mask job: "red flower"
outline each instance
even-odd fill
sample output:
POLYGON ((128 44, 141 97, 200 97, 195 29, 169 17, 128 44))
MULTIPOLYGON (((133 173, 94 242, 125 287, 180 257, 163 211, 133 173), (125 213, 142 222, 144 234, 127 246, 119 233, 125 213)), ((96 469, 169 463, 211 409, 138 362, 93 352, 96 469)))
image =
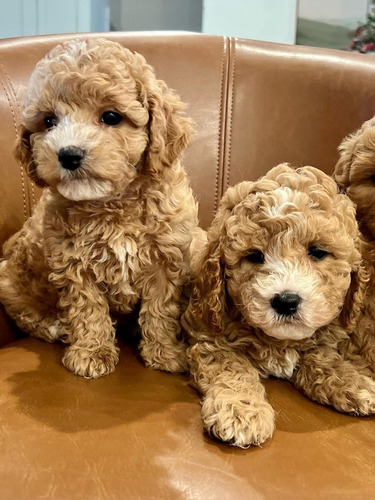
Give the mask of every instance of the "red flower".
POLYGON ((365 52, 374 51, 375 47, 375 43, 373 42, 369 42, 371 43, 367 43, 363 44, 361 48, 361 52, 365 52))

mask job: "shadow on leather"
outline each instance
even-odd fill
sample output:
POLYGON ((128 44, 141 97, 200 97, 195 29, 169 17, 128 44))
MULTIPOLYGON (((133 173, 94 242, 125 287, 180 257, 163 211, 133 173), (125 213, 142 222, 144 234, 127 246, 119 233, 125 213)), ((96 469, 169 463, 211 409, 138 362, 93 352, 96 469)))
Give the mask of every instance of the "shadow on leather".
POLYGON ((175 404, 194 401, 199 409, 197 397, 193 390, 188 385, 187 375, 158 372, 146 368, 139 357, 136 343, 119 342, 120 351, 120 360, 114 373, 98 379, 87 379, 77 376, 65 369, 61 362, 64 346, 59 344, 48 344, 32 338, 27 338, 0 350, 0 355, 4 360, 1 371, 4 377, 5 387, 9 386, 10 395, 16 396, 19 411, 30 417, 62 432, 75 432, 119 426, 135 420, 143 419, 153 413, 163 412, 175 404))

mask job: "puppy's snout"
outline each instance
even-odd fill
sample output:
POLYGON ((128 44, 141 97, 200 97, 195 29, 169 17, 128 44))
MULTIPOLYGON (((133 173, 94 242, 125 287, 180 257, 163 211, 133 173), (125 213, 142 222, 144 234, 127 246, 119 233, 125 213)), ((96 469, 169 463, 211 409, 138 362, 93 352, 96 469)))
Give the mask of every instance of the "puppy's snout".
POLYGON ((58 158, 60 163, 63 168, 71 171, 75 170, 81 166, 81 163, 85 155, 85 151, 82 149, 74 146, 65 147, 60 149, 58 153, 58 158))
POLYGON ((290 316, 294 314, 297 310, 298 306, 302 300, 299 295, 291 292, 283 292, 279 294, 278 293, 274 295, 270 302, 272 307, 278 314, 286 316, 290 316))

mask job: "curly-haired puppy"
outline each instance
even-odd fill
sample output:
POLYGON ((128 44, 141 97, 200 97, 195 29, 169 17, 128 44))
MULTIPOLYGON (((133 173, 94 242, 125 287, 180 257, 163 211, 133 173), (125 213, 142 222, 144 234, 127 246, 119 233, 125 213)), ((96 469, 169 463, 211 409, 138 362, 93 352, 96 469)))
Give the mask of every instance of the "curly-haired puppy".
POLYGON ((64 365, 76 374, 94 378, 112 372, 118 360, 113 313, 129 314, 140 301, 139 322, 142 334, 141 353, 148 366, 169 371, 180 371, 186 368, 186 347, 180 336, 180 299, 182 287, 188 278, 187 258, 192 229, 197 225, 197 206, 179 157, 191 139, 191 122, 182 112, 183 104, 154 73, 143 57, 124 48, 120 44, 101 39, 86 41, 70 41, 54 48, 37 66, 31 77, 23 113, 22 127, 16 152, 31 178, 40 186, 48 186, 34 212, 22 229, 4 245, 4 259, 0 265, 0 298, 9 314, 25 332, 49 341, 62 338, 69 344, 63 358, 64 365))
POLYGON ((335 182, 324 173, 312 167, 293 169, 282 163, 256 182, 243 182, 229 189, 223 197, 217 214, 208 232, 208 241, 196 265, 192 296, 182 322, 193 339, 188 354, 192 377, 203 395, 202 415, 205 429, 219 439, 241 447, 262 443, 273 434, 274 426, 274 410, 267 401, 261 377, 274 376, 290 380, 313 400, 333 406, 339 411, 364 415, 375 412, 375 383, 365 368, 343 359, 338 347, 355 325, 366 286, 367 275, 362 266, 360 250, 361 242, 355 218, 355 207, 345 195, 339 194, 335 182))
POLYGON ((343 346, 347 351, 348 358, 353 353, 360 355, 375 372, 375 117, 367 121, 355 132, 344 139, 339 148, 340 156, 335 168, 334 178, 340 187, 356 205, 358 222, 365 241, 363 248, 363 256, 370 274, 370 279, 364 303, 364 307, 357 326, 348 345, 343 346))

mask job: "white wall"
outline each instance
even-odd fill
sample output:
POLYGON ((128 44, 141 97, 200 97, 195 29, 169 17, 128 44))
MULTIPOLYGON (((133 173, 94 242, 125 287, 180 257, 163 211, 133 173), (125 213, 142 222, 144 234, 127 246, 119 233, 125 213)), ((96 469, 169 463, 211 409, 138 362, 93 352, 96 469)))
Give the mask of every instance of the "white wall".
POLYGON ((107 0, 91 0, 91 22, 90 31, 95 32, 102 32, 109 31, 110 27, 110 8, 107 0))
POLYGON ((246 38, 283 43, 295 43, 297 10, 297 0, 203 0, 203 16, 202 31, 205 33, 246 38))
POLYGON ((1 15, 0 16, 0 38, 29 35, 37 35, 59 33, 68 33, 98 31, 107 31, 109 28, 109 16, 107 4, 107 0, 0 0, 1 15))

